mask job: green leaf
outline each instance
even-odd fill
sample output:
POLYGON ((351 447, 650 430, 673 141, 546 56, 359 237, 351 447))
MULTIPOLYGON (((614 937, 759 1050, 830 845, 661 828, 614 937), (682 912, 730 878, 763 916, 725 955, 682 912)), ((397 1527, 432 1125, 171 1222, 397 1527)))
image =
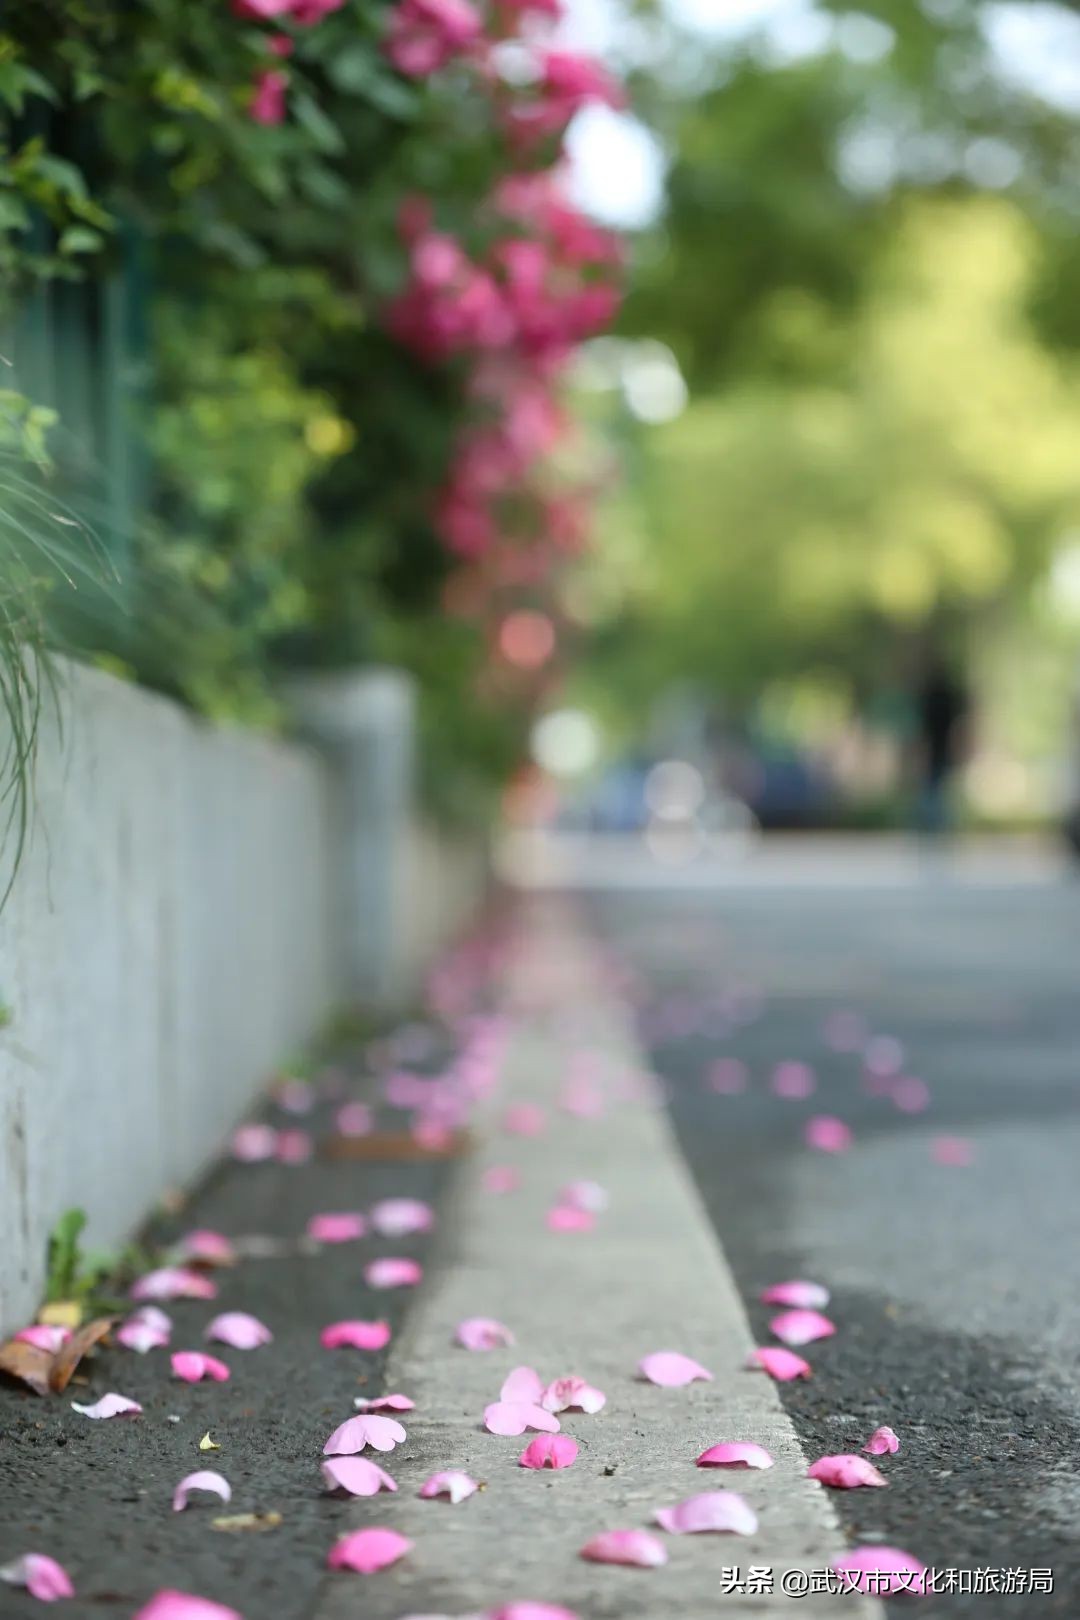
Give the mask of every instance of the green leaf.
POLYGON ((81 225, 68 226, 61 234, 57 245, 61 254, 97 253, 104 248, 104 239, 101 233, 81 225))
POLYGON ((316 145, 323 152, 338 155, 345 151, 345 141, 339 129, 306 92, 297 91, 292 98, 292 110, 299 125, 309 134, 316 145))

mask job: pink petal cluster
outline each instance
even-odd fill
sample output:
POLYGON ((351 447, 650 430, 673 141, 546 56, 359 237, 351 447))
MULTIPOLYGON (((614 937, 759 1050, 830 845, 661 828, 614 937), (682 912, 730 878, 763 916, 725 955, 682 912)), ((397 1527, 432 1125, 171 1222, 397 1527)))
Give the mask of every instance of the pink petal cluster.
POLYGON ((894 1454, 900 1449, 900 1440, 890 1426, 880 1426, 870 1437, 863 1449, 867 1454, 876 1455, 894 1454))
POLYGON ((539 1402, 548 1412, 557 1413, 567 1410, 578 1410, 588 1414, 594 1414, 602 1409, 606 1402, 605 1394, 575 1374, 552 1381, 545 1387, 539 1402))
POLYGON ((485 1407, 484 1422, 489 1432, 505 1436, 519 1436, 528 1428, 552 1434, 560 1432, 559 1419, 541 1405, 545 1387, 534 1369, 523 1366, 514 1369, 505 1380, 500 1391, 500 1400, 485 1407))
POLYGON ((571 1466, 576 1459, 578 1451, 577 1442, 569 1436, 560 1433, 556 1435, 540 1434, 523 1449, 518 1460, 520 1466, 536 1470, 545 1468, 562 1469, 571 1466))
POLYGON ((389 1452, 407 1439, 405 1428, 395 1420, 379 1415, 364 1414, 348 1420, 337 1428, 330 1437, 323 1448, 324 1455, 334 1455, 359 1453, 369 1446, 378 1452, 389 1452))
POLYGON ((410 78, 427 78, 453 58, 465 52, 479 39, 482 32, 481 16, 467 0, 400 0, 391 12, 385 44, 387 56, 399 72, 410 78))
POLYGON ((135 1282, 130 1291, 130 1297, 137 1301, 153 1301, 186 1298, 209 1300, 217 1296, 217 1285, 202 1273, 189 1267, 178 1266, 161 1268, 145 1274, 135 1282))

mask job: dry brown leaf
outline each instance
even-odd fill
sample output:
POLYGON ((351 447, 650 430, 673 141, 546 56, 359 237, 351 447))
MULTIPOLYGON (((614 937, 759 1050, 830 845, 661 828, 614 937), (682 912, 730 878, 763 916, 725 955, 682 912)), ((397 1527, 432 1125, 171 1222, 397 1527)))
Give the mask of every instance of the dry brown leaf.
POLYGON ((278 1528, 282 1522, 282 1515, 276 1511, 270 1511, 262 1514, 248 1513, 213 1518, 211 1524, 213 1529, 230 1533, 252 1532, 261 1533, 278 1528))
POLYGON ((0 1371, 22 1382, 41 1397, 49 1393, 49 1378, 54 1358, 49 1352, 22 1341, 10 1340, 0 1345, 0 1371))
POLYGON ((475 1143, 470 1132, 458 1129, 452 1133, 446 1146, 433 1149, 420 1144, 409 1132, 378 1132, 362 1137, 332 1135, 323 1142, 323 1154, 334 1159, 395 1162, 426 1161, 460 1157, 472 1151, 475 1143))
POLYGON ((84 1355, 109 1332, 116 1319, 112 1317, 102 1317, 90 1321, 73 1333, 71 1338, 61 1347, 52 1360, 52 1366, 49 1376, 49 1387, 55 1393, 63 1393, 84 1355))

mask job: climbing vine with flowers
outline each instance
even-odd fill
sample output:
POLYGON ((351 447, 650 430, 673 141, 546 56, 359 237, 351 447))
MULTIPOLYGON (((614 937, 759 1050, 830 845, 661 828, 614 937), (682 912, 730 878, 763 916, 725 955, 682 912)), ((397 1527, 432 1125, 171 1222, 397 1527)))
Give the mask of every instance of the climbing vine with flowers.
MULTIPOLYGON (((620 104, 621 91, 599 64, 557 46, 560 0, 10 0, 0 24, 0 100, 9 115, 0 157, 0 278, 9 326, 44 288, 104 285, 137 263, 147 347, 130 414, 149 457, 148 498, 129 546, 139 574, 138 614, 153 634, 102 636, 101 648, 205 709, 256 712, 275 663, 394 656, 418 668, 438 733, 483 695, 536 696, 558 654, 500 663, 498 628, 513 611, 557 617, 553 594, 562 565, 585 545, 593 473, 579 451, 563 392, 576 347, 608 326, 619 305, 620 245, 568 202, 562 182, 563 137, 576 112, 592 103, 620 104)), ((19 376, 18 345, 4 413, 24 419, 38 404, 19 376)), ((474 751, 491 764, 504 763, 502 722, 495 718, 474 751)), ((60 386, 58 442, 66 430, 60 386)))

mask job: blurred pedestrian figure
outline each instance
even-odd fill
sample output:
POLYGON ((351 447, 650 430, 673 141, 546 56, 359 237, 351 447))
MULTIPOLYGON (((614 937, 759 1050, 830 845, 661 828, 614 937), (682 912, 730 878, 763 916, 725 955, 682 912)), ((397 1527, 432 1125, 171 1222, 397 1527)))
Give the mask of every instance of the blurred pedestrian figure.
POLYGON ((937 837, 950 829, 953 818, 951 791, 954 774, 966 755, 969 700, 964 684, 940 655, 933 655, 917 695, 917 717, 920 746, 920 784, 917 808, 917 825, 923 833, 937 837))

